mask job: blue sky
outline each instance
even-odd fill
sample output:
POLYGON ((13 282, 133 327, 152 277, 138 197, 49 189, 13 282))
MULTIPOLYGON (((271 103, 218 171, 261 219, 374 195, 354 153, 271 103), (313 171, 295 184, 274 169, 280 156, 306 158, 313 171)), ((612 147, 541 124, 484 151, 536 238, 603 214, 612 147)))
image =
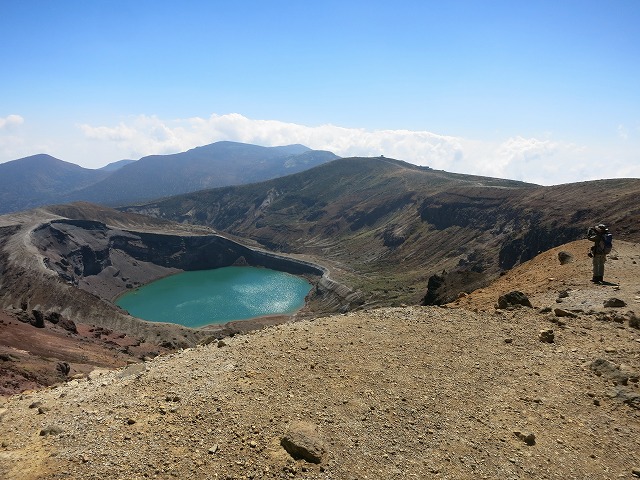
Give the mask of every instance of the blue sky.
POLYGON ((267 145, 298 143, 343 155, 387 156, 451 171, 497 176, 547 184, 616 177, 640 177, 640 0, 580 1, 316 1, 19 1, 0 0, 0 28, 3 46, 0 50, 0 163, 40 152, 93 169, 117 160, 159 153, 173 153, 222 139, 267 145))

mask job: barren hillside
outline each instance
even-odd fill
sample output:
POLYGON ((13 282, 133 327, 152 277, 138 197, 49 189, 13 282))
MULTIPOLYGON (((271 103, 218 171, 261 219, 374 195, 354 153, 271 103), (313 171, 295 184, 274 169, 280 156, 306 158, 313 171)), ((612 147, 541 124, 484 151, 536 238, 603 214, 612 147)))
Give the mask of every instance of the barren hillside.
POLYGON ((590 284, 590 264, 581 241, 539 256, 489 286, 446 307, 380 308, 281 325, 184 350, 116 371, 95 371, 86 379, 77 379, 51 388, 6 398, 0 405, 0 477, 9 479, 214 478, 387 479, 391 478, 504 479, 597 479, 640 477, 640 388, 640 331, 637 327, 640 296, 640 245, 620 241, 606 268, 607 285, 590 284), (499 295, 517 289, 527 293, 535 308, 493 309, 499 295), (574 261, 563 266, 558 262, 557 250, 574 253, 574 261), (622 307, 604 308, 603 301, 615 297, 627 303, 622 307))

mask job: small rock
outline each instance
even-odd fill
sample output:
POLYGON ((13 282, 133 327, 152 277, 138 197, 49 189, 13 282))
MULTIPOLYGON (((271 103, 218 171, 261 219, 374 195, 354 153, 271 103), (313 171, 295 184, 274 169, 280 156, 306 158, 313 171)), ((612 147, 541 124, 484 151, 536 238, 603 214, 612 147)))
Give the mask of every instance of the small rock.
POLYGON ((63 429, 57 426, 48 426, 40 430, 39 435, 42 436, 51 435, 55 435, 59 434, 63 432, 63 429))
POLYGON ((633 468, 632 471, 632 475, 637 476, 635 477, 640 477, 640 467, 636 468, 633 468))
POLYGON ((568 310, 559 308, 555 308, 554 311, 553 309, 554 313, 557 317, 565 317, 576 318, 577 314, 568 310))
POLYGON ((518 306, 523 306, 532 308, 532 304, 528 298, 524 293, 517 291, 513 291, 499 297, 498 302, 498 309, 504 309, 509 307, 518 306))
POLYGON ((539 335, 539 341, 545 343, 554 343, 555 338, 553 329, 543 329, 545 330, 540 330, 539 335))
POLYGON ((126 423, 129 425, 132 425, 136 423, 136 420, 132 419, 133 418, 128 418, 126 423))
POLYGON ((295 459, 302 459, 315 464, 321 463, 326 451, 324 444, 318 432, 318 427, 312 424, 304 422, 294 422, 281 440, 281 446, 295 459))
POLYGON ((516 430, 515 432, 514 430, 514 435, 528 445, 531 446, 535 445, 535 434, 534 434, 530 432, 523 432, 516 430))
POLYGON ((603 305, 607 308, 616 308, 625 307, 627 303, 620 299, 613 297, 604 301, 603 305))
POLYGON ((225 346, 227 345, 225 341, 224 343, 224 340, 219 340, 217 344, 217 348, 218 347, 220 348, 225 346))
POLYGON ((219 450, 219 446, 218 444, 214 444, 210 449, 209 447, 208 453, 210 454, 214 454, 219 450))
POLYGON ((558 258, 561 265, 564 265, 573 262, 574 258, 572 254, 568 252, 564 251, 560 251, 559 253, 558 251, 558 258))
POLYGON ((505 338, 504 341, 505 343, 510 344, 514 341, 513 340, 512 338, 505 338))

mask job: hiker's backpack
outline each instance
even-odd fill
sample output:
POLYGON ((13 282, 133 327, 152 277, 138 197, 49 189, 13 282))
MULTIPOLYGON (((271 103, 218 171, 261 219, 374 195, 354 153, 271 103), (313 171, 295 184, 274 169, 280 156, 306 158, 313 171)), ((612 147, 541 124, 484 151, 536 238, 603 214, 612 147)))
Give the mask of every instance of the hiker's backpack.
POLYGON ((611 233, 607 233, 603 235, 603 242, 604 244, 603 253, 608 254, 611 252, 612 248, 612 235, 611 233))

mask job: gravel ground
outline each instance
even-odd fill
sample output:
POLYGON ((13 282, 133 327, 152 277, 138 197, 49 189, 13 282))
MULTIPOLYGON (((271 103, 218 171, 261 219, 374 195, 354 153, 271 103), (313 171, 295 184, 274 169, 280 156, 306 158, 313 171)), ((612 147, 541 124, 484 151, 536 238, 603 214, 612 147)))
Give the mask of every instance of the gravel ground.
MULTIPOLYGON (((640 284, 594 285, 584 281, 582 267, 562 278, 544 271, 549 260, 539 259, 512 274, 547 279, 542 285, 558 280, 571 290, 558 304, 554 288, 530 292, 536 308, 492 309, 487 302, 510 284, 500 284, 463 298, 460 306, 384 308, 281 325, 166 355, 116 371, 96 370, 86 379, 77 379, 48 389, 16 395, 0 402, 0 479, 134 479, 157 478, 231 479, 262 478, 337 479, 449 478, 454 479, 586 479, 635 478, 640 475, 640 391, 640 330, 629 325, 634 304, 618 309, 579 309, 567 299, 595 297, 598 289, 640 296, 640 284), (544 307, 571 309, 574 316, 558 316, 544 307), (540 332, 553 330, 553 342, 540 341, 540 332), (553 304, 543 303, 544 293, 553 304)), ((638 246, 630 244, 618 253, 618 262, 631 262, 640 257, 638 246)))

